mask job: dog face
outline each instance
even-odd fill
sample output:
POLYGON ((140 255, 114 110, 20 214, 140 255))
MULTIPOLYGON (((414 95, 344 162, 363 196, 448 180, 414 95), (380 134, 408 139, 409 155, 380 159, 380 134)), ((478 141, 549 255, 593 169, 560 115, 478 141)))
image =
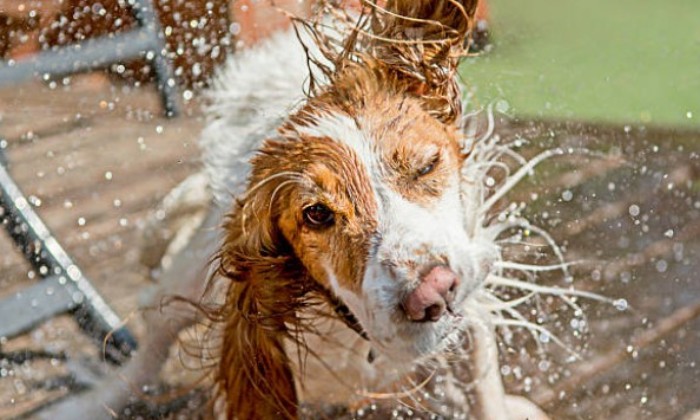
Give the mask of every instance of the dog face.
POLYGON ((253 164, 261 183, 270 180, 271 197, 261 200, 276 208, 273 222, 311 278, 343 301, 357 319, 377 350, 391 360, 406 362, 440 351, 457 342, 464 325, 460 309, 465 299, 485 278, 493 255, 487 245, 476 243, 464 230, 465 215, 460 196, 460 172, 463 160, 457 131, 430 116, 415 99, 383 93, 363 91, 363 100, 354 108, 342 109, 313 101, 282 129, 284 140, 269 142, 253 164))

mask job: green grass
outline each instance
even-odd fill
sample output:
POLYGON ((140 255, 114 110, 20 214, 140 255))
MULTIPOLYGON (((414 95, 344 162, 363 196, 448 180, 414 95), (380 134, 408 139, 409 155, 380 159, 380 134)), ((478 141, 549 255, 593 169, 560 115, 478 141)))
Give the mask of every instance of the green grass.
POLYGON ((461 72, 479 105, 498 101, 498 106, 517 116, 651 125, 669 127, 700 128, 700 0, 587 0, 491 0, 491 32, 496 48, 482 57, 465 60, 461 72))

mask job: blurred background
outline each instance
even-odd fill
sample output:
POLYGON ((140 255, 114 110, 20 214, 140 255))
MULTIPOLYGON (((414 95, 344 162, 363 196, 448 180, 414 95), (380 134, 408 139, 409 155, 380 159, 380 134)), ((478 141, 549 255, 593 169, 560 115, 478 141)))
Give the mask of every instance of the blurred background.
MULTIPOLYGON (((504 340, 501 372, 510 391, 530 396, 555 418, 610 419, 700 419, 700 149, 700 6, 696 0, 649 1, 489 0, 481 5, 477 50, 460 67, 470 109, 493 108, 496 114, 495 134, 527 158, 552 147, 588 149, 587 155, 562 157, 541 165, 505 202, 522 207, 533 223, 550 231, 574 266, 574 286, 617 299, 618 305, 584 302, 584 320, 552 305, 553 313, 543 314, 538 306, 528 311, 531 319, 559 334, 584 357, 577 361, 558 347, 544 341, 548 356, 534 355, 533 344, 524 339, 504 340)), ((79 268, 137 340, 146 334, 139 313, 161 271, 158 251, 154 257, 146 233, 158 217, 159 203, 175 186, 200 169, 197 138, 205 122, 201 108, 208 82, 218 65, 288 23, 277 7, 304 16, 310 5, 296 0, 270 2, 249 0, 154 0, 155 21, 148 21, 133 12, 134 0, 0 0, 0 162, 25 196, 15 207, 36 212, 79 268), (95 45, 107 55, 125 55, 130 43, 151 41, 150 47, 80 72, 51 72, 52 65, 65 64, 68 50, 74 66, 80 56, 73 46, 106 39, 113 43, 95 45), (133 39, 119 36, 141 30, 133 39), (36 62, 37 74, 26 64, 36 62)), ((77 328, 75 310, 43 319, 24 330, 0 337, 0 418, 26 416, 47 403, 88 388, 110 372, 94 339, 77 328)), ((37 243, 19 244, 3 233, 0 237, 0 315, 0 329, 11 325, 7 303, 51 273, 32 263, 37 243)), ((179 392, 178 398, 137 400, 121 414, 122 418, 189 416, 198 411, 197 394, 179 392)), ((160 395, 189 386, 202 372, 182 368, 181 355, 175 348, 158 384, 144 394, 160 395)), ((541 284, 569 287, 557 272, 538 277, 541 284)), ((11 224, 10 207, 0 209, 3 225, 11 224)), ((44 297, 27 301, 28 306, 43 307, 44 297)))
POLYGON ((700 6, 692 0, 673 0, 662 3, 644 0, 586 1, 564 0, 560 1, 542 0, 522 1, 490 0, 492 39, 495 47, 491 53, 465 63, 463 73, 468 84, 472 85, 477 102, 482 105, 497 100, 507 101, 511 114, 530 118, 572 120, 619 124, 642 124, 656 127, 697 129, 700 125, 698 115, 700 82, 700 6))

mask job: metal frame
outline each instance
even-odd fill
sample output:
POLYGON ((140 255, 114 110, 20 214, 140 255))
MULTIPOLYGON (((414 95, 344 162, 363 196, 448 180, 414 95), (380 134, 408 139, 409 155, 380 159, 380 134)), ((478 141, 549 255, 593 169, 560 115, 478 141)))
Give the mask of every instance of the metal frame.
MULTIPOLYGON (((122 326, 120 320, 74 263, 33 209, 7 171, 4 164, 0 164, 0 221, 33 269, 43 280, 0 301, 0 337, 11 338, 29 330, 45 320, 64 313, 72 313, 83 330, 104 345, 104 354, 106 359, 116 363, 124 361, 136 347, 136 341, 128 330, 122 326)), ((4 158, 4 153, 0 148, 0 163, 4 158)))
POLYGON ((151 0, 129 0, 128 4, 137 22, 137 28, 127 32, 93 39, 48 51, 43 51, 30 58, 17 61, 9 61, 0 60, 0 86, 19 83, 46 74, 57 76, 102 68, 112 63, 137 58, 145 58, 152 63, 158 89, 166 116, 174 117, 179 114, 178 91, 171 66, 166 57, 165 40, 151 0))
MULTIPOLYGON (((124 361, 137 347, 135 339, 76 265, 71 259, 33 209, 7 170, 7 161, 4 151, 0 147, 0 221, 42 281, 23 289, 0 301, 0 337, 11 338, 29 330, 45 320, 64 313, 71 313, 85 332, 103 345, 105 359, 117 363, 124 361)), ((101 68, 115 62, 136 58, 144 58, 151 61, 166 117, 178 116, 178 93, 172 69, 165 55, 165 41, 151 0, 128 0, 128 4, 137 21, 137 28, 125 33, 103 37, 41 53, 29 59, 13 62, 0 61, 0 86, 18 83, 45 74, 57 76, 101 68)))

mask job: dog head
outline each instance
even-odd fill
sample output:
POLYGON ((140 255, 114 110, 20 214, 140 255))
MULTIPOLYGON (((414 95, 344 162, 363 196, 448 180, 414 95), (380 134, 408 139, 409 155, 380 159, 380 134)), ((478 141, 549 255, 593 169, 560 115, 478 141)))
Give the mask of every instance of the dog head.
POLYGON ((282 342, 293 335, 300 324, 299 310, 309 304, 308 295, 318 294, 346 306, 376 350, 389 359, 405 364, 441 352, 458 343, 460 333, 465 327, 460 308, 465 299, 486 278, 494 253, 489 245, 479 243, 466 231, 460 181, 465 154, 458 124, 461 108, 455 74, 477 1, 396 1, 389 1, 385 8, 373 7, 370 40, 360 44, 350 37, 352 45, 363 44, 362 49, 345 48, 335 61, 327 82, 280 128, 278 138, 267 140, 253 161, 248 189, 226 222, 227 237, 219 254, 220 272, 233 280, 227 298, 228 313, 218 382, 229 403, 230 415, 245 419, 254 413, 294 417, 297 408, 293 380, 282 342))

